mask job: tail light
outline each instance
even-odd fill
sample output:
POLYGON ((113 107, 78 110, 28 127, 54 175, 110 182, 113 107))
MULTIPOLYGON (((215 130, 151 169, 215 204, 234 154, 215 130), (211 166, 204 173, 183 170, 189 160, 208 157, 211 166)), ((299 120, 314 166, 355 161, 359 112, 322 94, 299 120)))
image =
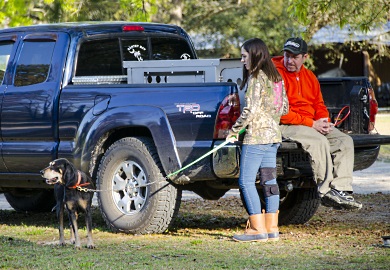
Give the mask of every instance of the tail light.
POLYGON ((370 133, 373 129, 374 131, 375 125, 376 115, 378 111, 378 103, 375 97, 374 89, 371 87, 368 88, 369 100, 369 109, 370 107, 369 116, 369 123, 368 130, 370 133))
POLYGON ((218 114, 217 114, 215 127, 214 134, 214 139, 222 139, 227 137, 227 133, 232 126, 236 121, 240 115, 240 102, 238 94, 231 94, 226 97, 222 102, 218 110, 218 114))

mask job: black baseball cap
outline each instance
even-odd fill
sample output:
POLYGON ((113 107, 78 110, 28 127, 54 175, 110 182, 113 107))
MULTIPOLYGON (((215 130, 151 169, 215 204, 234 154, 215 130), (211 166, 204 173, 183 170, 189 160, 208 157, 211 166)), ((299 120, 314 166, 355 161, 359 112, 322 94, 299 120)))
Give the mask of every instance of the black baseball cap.
POLYGON ((299 38, 289 38, 284 45, 283 51, 288 51, 292 53, 297 55, 300 54, 306 54, 307 52, 307 44, 303 39, 299 38))

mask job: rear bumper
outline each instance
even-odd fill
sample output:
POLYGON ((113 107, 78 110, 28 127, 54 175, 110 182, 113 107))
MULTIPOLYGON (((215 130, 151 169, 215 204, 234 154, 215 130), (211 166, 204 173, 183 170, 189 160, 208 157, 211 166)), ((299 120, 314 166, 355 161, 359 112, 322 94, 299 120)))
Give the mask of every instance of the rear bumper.
POLYGON ((354 171, 363 170, 371 166, 376 160, 378 156, 380 150, 380 146, 383 145, 390 144, 390 135, 370 134, 351 134, 350 136, 353 138, 355 150, 354 171))
POLYGON ((356 148, 355 146, 354 163, 354 171, 363 170, 371 166, 376 160, 378 156, 380 148, 380 146, 375 146, 371 147, 364 147, 356 148))
POLYGON ((369 134, 350 134, 350 135, 353 139, 355 148, 359 148, 364 147, 362 148, 373 147, 388 144, 390 144, 390 135, 369 134))

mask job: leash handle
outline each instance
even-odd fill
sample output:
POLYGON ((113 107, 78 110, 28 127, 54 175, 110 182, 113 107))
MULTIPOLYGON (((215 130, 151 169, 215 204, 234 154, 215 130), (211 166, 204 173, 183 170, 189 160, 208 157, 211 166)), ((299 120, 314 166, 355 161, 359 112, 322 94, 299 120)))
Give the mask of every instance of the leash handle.
MULTIPOLYGON (((166 178, 168 178, 179 173, 180 172, 186 169, 195 164, 207 156, 217 151, 221 148, 231 142, 228 141, 226 141, 221 144, 203 155, 194 161, 178 170, 167 175, 166 178)), ((244 133, 246 129, 245 128, 241 130, 240 130, 238 134, 240 134, 244 133)))

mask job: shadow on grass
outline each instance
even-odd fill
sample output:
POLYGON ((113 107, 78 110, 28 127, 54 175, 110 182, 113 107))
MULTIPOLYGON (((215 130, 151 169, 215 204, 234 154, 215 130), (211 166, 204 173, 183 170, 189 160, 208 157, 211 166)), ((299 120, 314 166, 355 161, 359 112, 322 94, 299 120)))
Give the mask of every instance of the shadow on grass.
MULTIPOLYGON (((16 246, 32 246, 36 244, 30 241, 18 238, 9 236, 1 236, 0 234, 0 246, 5 246, 9 245, 16 246)), ((5 255, 6 258, 8 256, 6 255, 5 255)), ((2 255, 4 256, 4 254, 2 255)), ((2 259, 4 259, 3 257, 2 259)))
POLYGON ((246 223, 246 219, 241 217, 229 217, 217 216, 209 214, 184 213, 186 214, 179 214, 175 219, 172 225, 171 230, 175 231, 176 230, 185 228, 192 229, 218 230, 223 229, 230 229, 243 226, 242 225, 246 223))
MULTIPOLYGON (((170 231, 176 231, 180 229, 203 229, 208 230, 229 229, 242 226, 247 220, 238 216, 236 217, 215 215, 211 214, 201 214, 187 211, 180 214, 174 219, 170 228, 170 231)), ((38 226, 54 228, 58 228, 58 223, 55 212, 45 213, 19 212, 12 210, 0 210, 0 224, 5 224, 11 226, 38 226)), ((106 225, 105 221, 104 221, 98 208, 94 207, 93 206, 92 213, 93 228, 106 232, 112 232, 106 225)), ((84 214, 80 213, 78 220, 79 228, 85 228, 84 214)), ((67 214, 66 213, 64 219, 65 225, 68 221, 67 214)))
MULTIPOLYGON (((384 235, 389 235, 389 223, 390 194, 377 193, 364 195, 356 194, 355 199, 363 203, 363 208, 358 211, 350 211, 344 210, 338 211, 325 207, 321 206, 311 220, 302 225, 281 226, 281 232, 292 231, 298 232, 303 231, 316 235, 323 231, 327 231, 337 234, 357 234, 370 233, 377 231, 384 235)), ((221 235, 232 230, 244 230, 248 216, 239 198, 225 198, 217 201, 197 200, 183 201, 177 217, 172 220, 171 225, 167 233, 181 233, 192 230, 200 230, 209 231, 210 234, 221 235)), ((58 223, 55 213, 40 213, 18 212, 11 210, 0 210, 0 224, 12 226, 36 226, 49 227, 57 229, 58 223)), ((105 223, 98 208, 93 206, 92 213, 93 228, 105 232, 112 232, 105 223)), ((78 223, 80 228, 85 228, 84 215, 81 212, 78 223)), ((65 223, 69 222, 66 214, 65 216, 65 223)))
MULTIPOLYGON (((11 226, 41 226, 45 227, 58 228, 58 222, 55 211, 53 212, 40 213, 30 212, 20 212, 13 210, 0 210, 0 224, 5 224, 11 226)), ((92 216, 93 228, 97 228, 101 231, 110 231, 107 227, 104 221, 98 208, 92 206, 92 216)), ((85 218, 84 213, 80 213, 78 220, 78 228, 85 228, 85 218)), ((68 222, 68 216, 65 212, 64 219, 64 223, 67 224, 68 222)))

